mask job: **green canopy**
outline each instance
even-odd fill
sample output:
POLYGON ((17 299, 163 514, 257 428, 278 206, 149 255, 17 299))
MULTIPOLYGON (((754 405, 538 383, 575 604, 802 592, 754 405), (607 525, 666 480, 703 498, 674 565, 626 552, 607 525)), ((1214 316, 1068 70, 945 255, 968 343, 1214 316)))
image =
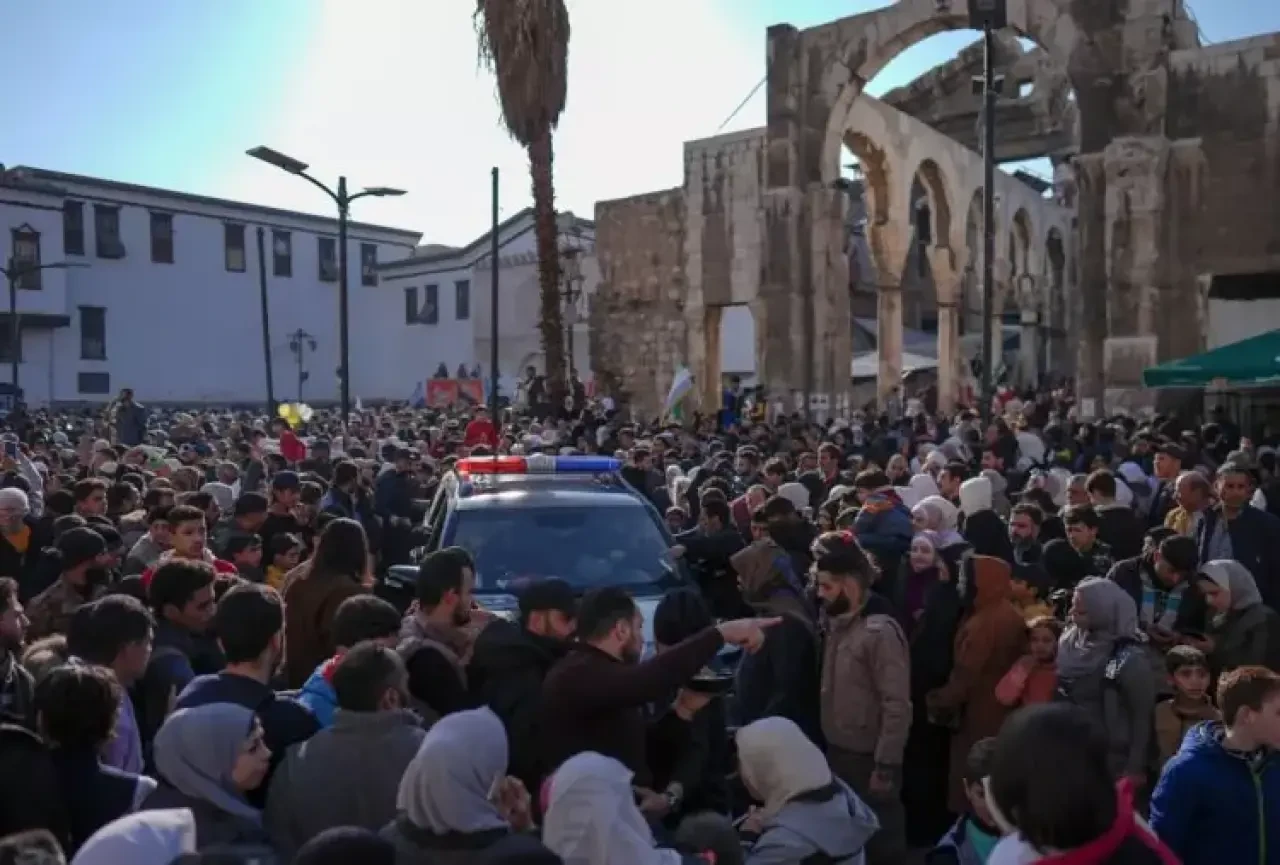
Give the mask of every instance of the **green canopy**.
POLYGON ((1201 354, 1172 361, 1143 370, 1144 386, 1151 388, 1196 388, 1215 384, 1220 385, 1253 386, 1275 382, 1280 385, 1280 328, 1239 342, 1226 345, 1201 354))

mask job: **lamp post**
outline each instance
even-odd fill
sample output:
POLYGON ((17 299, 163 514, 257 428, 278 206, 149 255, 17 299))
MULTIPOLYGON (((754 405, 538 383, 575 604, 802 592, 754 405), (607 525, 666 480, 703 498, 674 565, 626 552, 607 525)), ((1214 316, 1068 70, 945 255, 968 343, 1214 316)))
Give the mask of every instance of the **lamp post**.
POLYGON ((338 207, 339 285, 340 400, 343 424, 348 422, 350 411, 349 330, 349 305, 347 232, 351 203, 363 197, 391 197, 405 195, 405 190, 388 187, 369 187, 355 193, 349 193, 345 176, 339 177, 336 191, 307 173, 309 165, 265 146, 259 146, 246 151, 248 155, 302 178, 324 191, 338 207))
POLYGON ((983 31, 984 57, 984 72, 981 83, 983 99, 983 132, 982 145, 983 167, 983 188, 982 335, 982 358, 981 415, 985 423, 990 421, 994 391, 994 366, 992 330, 990 318, 994 305, 994 282, 993 261, 995 253, 994 196, 995 142, 995 113, 999 83, 995 74, 995 32, 1007 26, 1007 0, 969 0, 970 26, 983 31))
POLYGON ((289 334, 289 349, 295 356, 297 367, 297 401, 300 405, 303 401, 303 391, 304 383, 309 379, 309 373, 305 368, 305 352, 309 349, 313 354, 317 348, 317 340, 312 334, 301 328, 289 334))
POLYGON ((62 270, 88 267, 87 264, 76 262, 60 262, 45 264, 37 264, 11 255, 6 266, 0 269, 8 282, 11 365, 11 382, 16 400, 19 388, 19 370, 21 358, 21 330, 20 319, 17 309, 17 296, 18 284, 24 276, 44 270, 62 270))
POLYGON ((566 330, 566 345, 569 361, 567 368, 568 381, 566 385, 568 393, 572 394, 572 379, 576 369, 574 349, 574 329, 577 318, 577 309, 582 295, 585 278, 582 272, 581 260, 585 252, 579 232, 575 230, 569 236, 574 237, 574 242, 563 245, 560 250, 561 265, 561 287, 560 296, 566 310, 565 320, 566 330))

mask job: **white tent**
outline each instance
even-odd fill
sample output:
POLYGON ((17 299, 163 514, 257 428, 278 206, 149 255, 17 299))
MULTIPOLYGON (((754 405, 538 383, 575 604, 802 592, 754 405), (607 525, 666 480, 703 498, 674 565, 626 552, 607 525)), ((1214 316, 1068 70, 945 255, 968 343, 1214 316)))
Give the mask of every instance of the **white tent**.
MULTIPOLYGON (((851 376, 853 380, 876 378, 878 374, 879 364, 879 357, 875 350, 854 355, 851 366, 851 376)), ((904 376, 918 371, 936 369, 937 365, 936 358, 903 351, 902 357, 902 371, 904 376)))

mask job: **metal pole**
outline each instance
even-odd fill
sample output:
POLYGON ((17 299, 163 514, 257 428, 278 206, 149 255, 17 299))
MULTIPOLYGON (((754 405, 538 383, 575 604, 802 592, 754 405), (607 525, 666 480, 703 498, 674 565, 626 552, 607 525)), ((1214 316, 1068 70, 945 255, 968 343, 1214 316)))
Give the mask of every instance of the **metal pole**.
POLYGON ((349 341, 348 239, 348 218, 350 201, 348 197, 346 176, 340 176, 336 198, 339 210, 339 297, 340 359, 339 364, 341 418, 344 428, 349 419, 350 409, 349 341))
POLYGON ((995 120, 996 98, 994 75, 995 51, 994 31, 988 25, 984 31, 983 146, 983 235, 982 308, 983 323, 982 334, 982 377, 980 414, 984 421, 990 421, 994 392, 994 356, 992 315, 994 308, 995 205, 994 196, 995 150, 995 120))
POLYGON ((574 328, 576 313, 576 303, 571 293, 571 304, 569 308, 570 313, 567 317, 566 339, 569 363, 568 362, 569 380, 569 395, 573 396, 573 380, 576 370, 574 350, 574 328))
POLYGON ((502 427, 499 411, 498 389, 499 385, 499 327, 498 323, 499 307, 499 222, 500 218, 499 205, 499 168, 494 166, 491 173, 491 196, 492 218, 490 255, 491 259, 491 311, 490 334, 491 347, 490 354, 490 415, 496 431, 501 435, 502 427))
POLYGON ((258 226, 257 231, 257 245, 259 268, 261 318, 268 413, 268 417, 275 417, 277 408, 274 389, 270 333, 267 275, 265 259, 264 227, 258 226))
POLYGON ((17 285, 20 263, 11 257, 7 274, 9 297, 11 368, 11 383, 14 390, 13 398, 15 406, 18 399, 20 358, 21 354, 21 332, 17 309, 17 285))

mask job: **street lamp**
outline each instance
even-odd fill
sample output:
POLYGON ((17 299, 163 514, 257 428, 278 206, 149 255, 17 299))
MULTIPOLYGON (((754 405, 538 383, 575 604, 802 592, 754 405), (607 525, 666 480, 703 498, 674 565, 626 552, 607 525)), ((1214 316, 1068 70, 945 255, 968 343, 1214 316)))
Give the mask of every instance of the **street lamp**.
POLYGON ((0 268, 0 274, 4 275, 8 283, 11 366, 11 383, 15 392, 13 398, 17 399, 19 387, 19 372, 21 353, 21 327, 17 307, 17 296, 18 284, 24 276, 44 270, 62 270, 88 267, 86 263, 74 262, 60 262, 45 264, 38 264, 11 254, 6 267, 0 268))
POLYGON ((574 347, 574 328, 576 323, 578 305, 582 296, 585 278, 582 272, 581 260, 586 251, 582 244, 580 231, 574 230, 572 234, 573 242, 562 246, 560 250, 562 283, 560 296, 565 308, 566 346, 569 360, 567 390, 572 395, 572 377, 576 370, 574 347))
POLYGON ((307 173, 309 165, 265 146, 259 146, 246 151, 248 155, 306 180, 323 191, 334 201, 338 208, 339 259, 340 399, 343 423, 348 421, 351 407, 350 392, 349 356, 348 262, 347 235, 350 206, 355 200, 365 197, 394 197, 404 195, 405 190, 389 187, 369 187, 355 193, 348 193, 346 176, 339 177, 336 191, 307 173))
POLYGON ((983 236, 982 286, 983 326, 982 346, 983 374, 981 392, 981 415, 985 423, 990 421, 994 391, 994 351, 990 321, 990 316, 994 306, 994 282, 993 263, 995 252, 995 209, 994 190, 995 150, 995 120, 998 86, 995 73, 995 31, 1008 26, 1007 0, 969 0, 969 26, 983 31, 984 57, 984 72, 982 80, 983 108, 982 154, 983 158, 983 236))

